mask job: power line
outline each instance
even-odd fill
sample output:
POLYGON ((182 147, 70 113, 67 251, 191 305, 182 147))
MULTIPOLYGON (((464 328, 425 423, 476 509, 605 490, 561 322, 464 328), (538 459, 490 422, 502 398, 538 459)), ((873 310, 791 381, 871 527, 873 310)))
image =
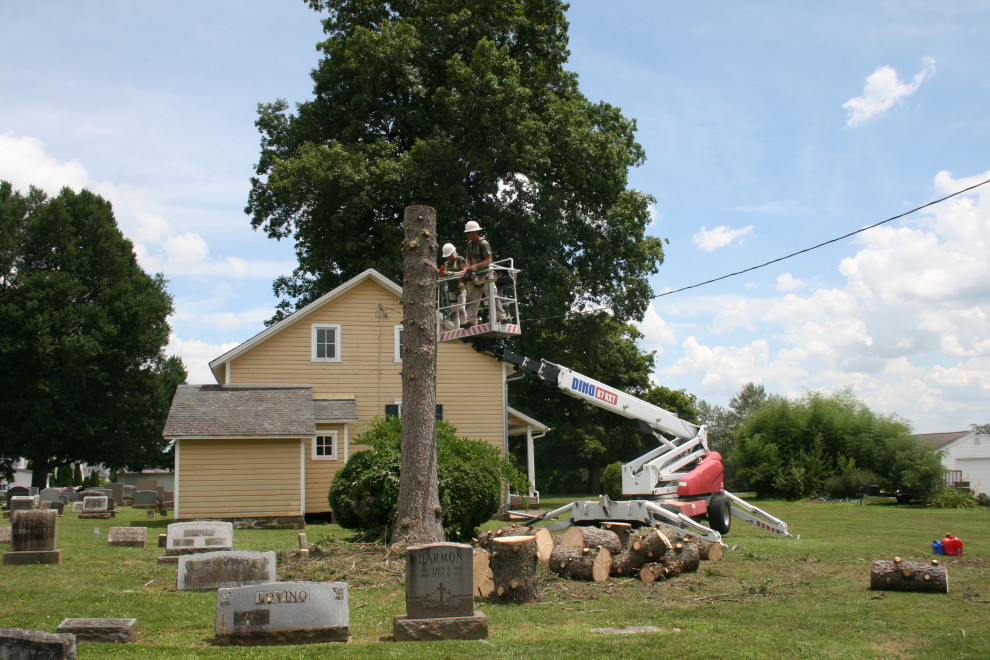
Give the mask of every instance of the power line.
POLYGON ((988 179, 905 212, 891 217, 871 225, 846 234, 758 265, 701 282, 662 293, 652 296, 653 299, 699 287, 756 270, 845 239, 868 230, 909 215, 989 183, 990 179, 988 179))

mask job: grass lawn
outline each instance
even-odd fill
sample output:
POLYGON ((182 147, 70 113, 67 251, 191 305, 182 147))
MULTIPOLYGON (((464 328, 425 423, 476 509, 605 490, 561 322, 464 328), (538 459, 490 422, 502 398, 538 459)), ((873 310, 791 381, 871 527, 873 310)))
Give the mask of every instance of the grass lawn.
MULTIPOLYGON (((297 531, 235 530, 235 550, 276 550, 279 558, 278 579, 340 580, 349 582, 352 642, 348 644, 277 647, 227 648, 212 646, 216 593, 175 592, 176 566, 158 565, 157 535, 164 532, 168 520, 147 521, 145 512, 124 507, 114 521, 81 520, 69 512, 58 522, 58 546, 64 551, 62 566, 0 566, 0 628, 26 628, 53 632, 66 617, 136 617, 140 640, 133 644, 78 644, 79 658, 321 658, 330 653, 348 657, 487 657, 756 658, 844 658, 987 657, 990 653, 990 508, 935 510, 914 506, 762 501, 757 505, 784 520, 799 539, 781 539, 735 519, 725 542, 734 547, 721 562, 703 562, 698 572, 651 585, 627 578, 592 584, 562 580, 541 568, 541 603, 526 605, 475 604, 490 620, 489 640, 399 644, 388 641, 393 615, 404 614, 403 559, 375 546, 349 543, 349 533, 333 525, 312 525, 306 530, 316 558, 302 563, 293 557, 297 531), (965 556, 940 558, 948 568, 950 592, 945 595, 869 591, 869 569, 873 559, 930 560, 932 541, 948 531, 965 542, 965 556), (148 526, 149 548, 109 548, 105 543, 110 526, 148 526), (654 625, 660 632, 604 635, 590 629, 654 625)), ((574 498, 563 496, 543 499, 550 510, 574 498)))

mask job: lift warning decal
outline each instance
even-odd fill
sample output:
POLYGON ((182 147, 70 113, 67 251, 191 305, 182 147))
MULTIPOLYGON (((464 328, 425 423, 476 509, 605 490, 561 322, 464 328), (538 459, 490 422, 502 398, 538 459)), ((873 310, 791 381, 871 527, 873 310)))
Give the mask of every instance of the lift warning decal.
POLYGON ((617 394, 583 381, 578 378, 574 377, 572 381, 571 390, 582 393, 612 405, 617 405, 618 398, 617 394))

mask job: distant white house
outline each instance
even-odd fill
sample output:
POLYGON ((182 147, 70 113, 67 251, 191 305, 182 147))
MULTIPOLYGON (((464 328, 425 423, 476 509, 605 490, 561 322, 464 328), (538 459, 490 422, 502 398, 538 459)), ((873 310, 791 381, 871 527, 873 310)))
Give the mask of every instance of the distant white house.
POLYGON ((980 434, 974 430, 942 433, 920 434, 915 438, 929 443, 937 450, 945 451, 942 461, 944 467, 948 470, 947 481, 949 485, 966 484, 976 493, 990 494, 990 436, 980 434))

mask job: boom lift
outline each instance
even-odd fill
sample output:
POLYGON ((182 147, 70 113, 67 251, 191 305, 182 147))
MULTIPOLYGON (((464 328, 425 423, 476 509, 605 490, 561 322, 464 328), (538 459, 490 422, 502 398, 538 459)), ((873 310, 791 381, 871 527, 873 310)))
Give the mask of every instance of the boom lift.
POLYGON ((504 347, 503 338, 521 333, 515 291, 516 270, 507 259, 502 268, 508 277, 499 282, 499 293, 489 286, 486 294, 491 310, 496 294, 506 310, 511 307, 517 322, 508 325, 488 321, 477 326, 481 331, 473 333, 453 330, 440 318, 439 341, 459 340, 471 343, 476 350, 511 365, 518 371, 582 401, 637 421, 640 431, 651 435, 658 441, 658 447, 622 467, 622 491, 627 500, 613 501, 603 494, 598 500, 575 501, 552 511, 528 518, 527 523, 551 522, 568 513, 570 525, 594 525, 606 522, 628 522, 638 525, 671 524, 720 543, 722 534, 729 533, 732 515, 774 534, 790 537, 785 523, 724 489, 721 455, 708 449, 707 428, 682 420, 669 411, 606 385, 568 368, 545 360, 536 360, 515 354, 504 347), (708 527, 698 521, 707 516, 708 527))

